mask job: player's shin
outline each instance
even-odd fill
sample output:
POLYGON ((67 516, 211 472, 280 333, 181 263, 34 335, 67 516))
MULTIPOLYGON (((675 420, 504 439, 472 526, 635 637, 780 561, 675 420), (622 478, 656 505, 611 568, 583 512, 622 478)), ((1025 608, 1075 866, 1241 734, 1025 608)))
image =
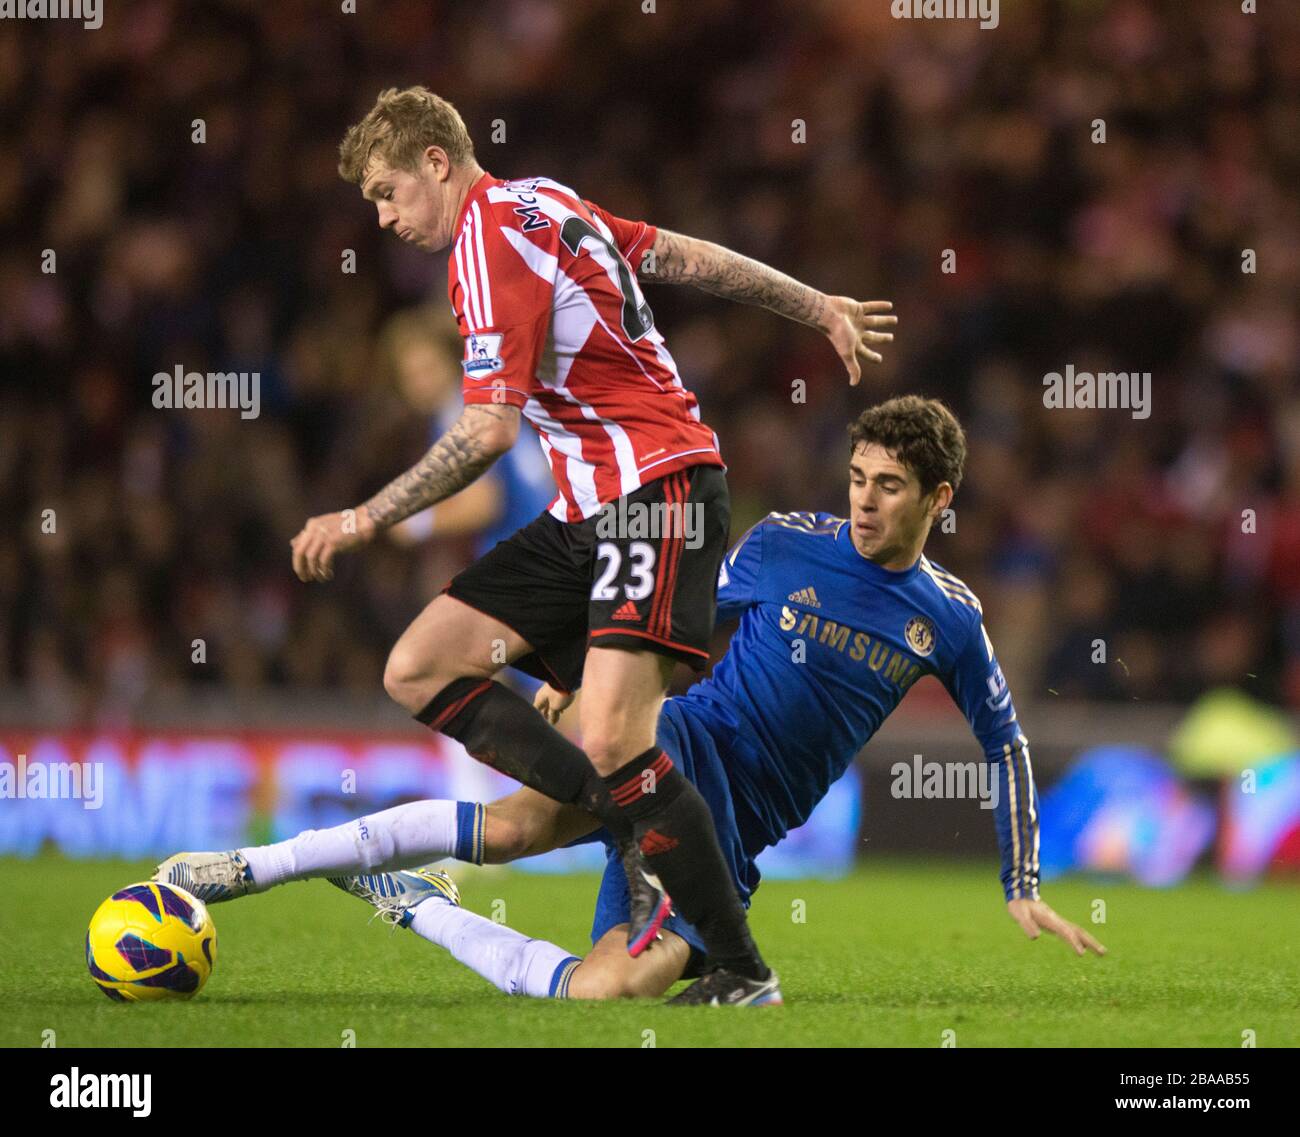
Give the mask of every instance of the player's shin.
POLYGON ((407 926, 423 938, 448 950, 453 957, 507 994, 559 998, 568 997, 569 982, 581 960, 560 947, 542 940, 532 939, 508 927, 436 898, 421 903, 412 910, 407 926))
POLYGON ((280 883, 323 876, 391 871, 420 865, 447 857, 482 865, 484 848, 484 806, 478 803, 437 800, 410 802, 323 830, 308 830, 283 842, 239 850, 248 862, 254 892, 280 883))
POLYGON ((720 848, 712 818, 705 800, 659 747, 652 747, 604 780, 613 799, 631 826, 646 862, 666 887, 678 912, 701 932, 711 965, 720 966, 744 976, 762 980, 769 974, 750 933, 745 912, 720 848))
POLYGON ((546 721, 530 703, 508 688, 489 680, 463 678, 452 681, 415 717, 426 725, 461 742, 473 757, 552 799, 565 804, 579 804, 594 814, 620 841, 632 837, 632 829, 612 800, 586 754, 546 721))
POLYGON ((544 719, 530 703, 500 684, 485 680, 464 678, 451 682, 415 718, 461 742, 472 756, 556 801, 581 806, 601 821, 623 851, 632 903, 633 939, 629 940, 630 954, 637 955, 654 940, 670 905, 667 897, 636 871, 632 823, 614 802, 604 781, 596 771, 587 755, 544 719))

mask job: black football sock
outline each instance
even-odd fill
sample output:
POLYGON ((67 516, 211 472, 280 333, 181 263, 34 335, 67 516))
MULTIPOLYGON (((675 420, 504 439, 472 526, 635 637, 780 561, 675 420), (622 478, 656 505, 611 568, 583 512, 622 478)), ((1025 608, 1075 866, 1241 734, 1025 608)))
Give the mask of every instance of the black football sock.
POLYGON ((632 838, 632 826, 612 801, 601 777, 596 773, 587 755, 544 719, 529 702, 510 689, 489 679, 461 678, 452 681, 414 717, 422 723, 461 742, 474 758, 561 803, 579 804, 595 815, 618 841, 632 838))
POLYGON ((631 824, 641 851, 651 871, 659 877, 680 914, 700 931, 711 963, 756 979, 764 979, 770 974, 752 938, 742 904, 719 845, 711 813, 702 796, 659 747, 653 747, 604 779, 614 802, 631 824))

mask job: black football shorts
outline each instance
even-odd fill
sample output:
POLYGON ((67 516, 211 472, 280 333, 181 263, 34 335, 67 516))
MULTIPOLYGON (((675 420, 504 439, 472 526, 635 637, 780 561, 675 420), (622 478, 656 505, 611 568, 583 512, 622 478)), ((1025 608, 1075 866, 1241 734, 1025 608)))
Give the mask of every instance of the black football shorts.
POLYGON ((717 580, 729 533, 730 501, 724 473, 719 467, 700 465, 673 472, 605 506, 599 514, 580 522, 562 522, 545 512, 453 578, 444 592, 510 627, 536 649, 512 665, 568 693, 579 687, 588 646, 646 650, 685 661, 700 671, 707 666, 715 614, 717 580))

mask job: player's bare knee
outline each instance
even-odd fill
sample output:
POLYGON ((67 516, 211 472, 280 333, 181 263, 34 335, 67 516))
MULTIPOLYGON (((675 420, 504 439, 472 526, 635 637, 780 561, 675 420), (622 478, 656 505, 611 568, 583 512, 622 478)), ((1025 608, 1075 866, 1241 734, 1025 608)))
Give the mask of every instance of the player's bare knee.
POLYGON ((618 763, 613 760, 611 751, 596 739, 584 735, 582 741, 584 750, 596 771, 603 776, 611 773, 618 768, 618 763))
POLYGON ((597 771, 604 776, 613 773, 646 749, 653 742, 630 737, 625 724, 599 720, 593 723, 583 722, 582 741, 583 748, 597 771))
POLYGON ((622 702, 605 700, 602 704, 590 703, 584 705, 581 724, 582 745, 597 771, 604 775, 613 773, 654 745, 658 706, 631 706, 622 702))
POLYGON ((383 677, 384 688, 390 697, 413 714, 422 709, 446 684, 447 680, 439 680, 430 661, 418 652, 399 641, 389 654, 383 677))
POLYGON ((400 640, 391 651, 386 664, 383 682, 386 691, 393 700, 413 714, 418 713, 453 680, 460 677, 490 678, 495 668, 478 665, 467 659, 454 657, 431 659, 428 653, 400 640))

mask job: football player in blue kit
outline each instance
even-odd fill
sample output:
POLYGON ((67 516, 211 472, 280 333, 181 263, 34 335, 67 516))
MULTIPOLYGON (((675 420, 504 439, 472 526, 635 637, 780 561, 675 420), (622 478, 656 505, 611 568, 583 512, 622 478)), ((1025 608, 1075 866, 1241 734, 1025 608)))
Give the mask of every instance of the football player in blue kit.
MULTIPOLYGON (((1106 951, 1092 936, 1056 913, 1039 897, 1038 806, 1028 745, 982 618, 980 602, 961 581, 922 555, 926 538, 961 483, 966 451, 963 428, 940 401, 904 395, 868 409, 850 426, 849 518, 809 512, 771 513, 747 532, 723 560, 717 596, 718 620, 740 619, 728 650, 708 678, 663 703, 656 740, 707 801, 736 887, 746 904, 759 882, 756 856, 802 824, 919 677, 937 676, 966 717, 989 766, 1003 892, 1009 913, 1031 939, 1046 931, 1062 937, 1079 954, 1106 951)), ((416 801, 331 830, 309 831, 277 847, 237 851, 247 864, 235 885, 208 899, 227 899, 289 880, 322 875, 375 906, 389 919, 448 949, 455 957, 508 993, 589 999, 660 996, 680 979, 710 974, 696 929, 675 915, 666 920, 652 949, 632 959, 625 950, 630 925, 638 927, 618 851, 590 814, 523 788, 492 804, 416 801), (591 950, 584 958, 463 909, 452 879, 435 870, 400 871, 400 867, 448 856, 475 863, 502 863, 588 840, 606 840, 610 856, 597 898, 591 950), (356 865, 356 825, 389 832, 380 863, 356 865), (259 864, 280 866, 273 874, 255 871, 259 864)), ((545 686, 535 696, 538 709, 554 722, 574 696, 545 686)), ((712 1002, 707 982, 689 988, 690 1002, 712 1002)))

